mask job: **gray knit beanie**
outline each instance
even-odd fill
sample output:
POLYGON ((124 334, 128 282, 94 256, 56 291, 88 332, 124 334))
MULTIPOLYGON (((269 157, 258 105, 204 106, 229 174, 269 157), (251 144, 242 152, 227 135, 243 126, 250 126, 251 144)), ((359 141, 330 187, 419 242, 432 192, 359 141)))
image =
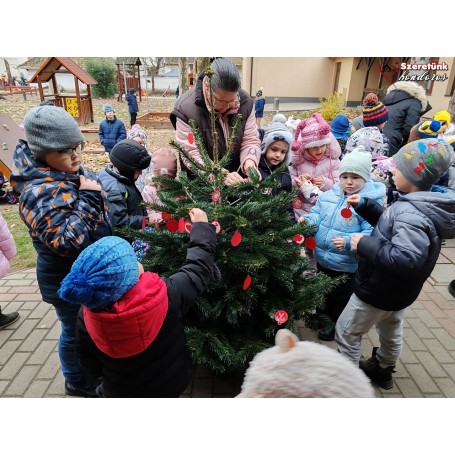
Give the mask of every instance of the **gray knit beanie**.
POLYGON ((370 153, 366 151, 364 146, 360 145, 351 152, 346 154, 341 161, 339 171, 340 176, 344 173, 352 173, 360 176, 366 181, 370 180, 370 176, 372 161, 372 157, 370 153))
POLYGON ((290 148, 293 142, 293 135, 289 130, 283 123, 279 122, 271 122, 265 130, 263 139, 261 145, 262 155, 265 155, 268 148, 273 142, 280 140, 287 142, 288 146, 288 151, 286 156, 285 161, 289 164, 291 157, 290 148))
POLYGON ((275 114, 272 120, 272 122, 280 122, 284 124, 285 124, 287 120, 285 115, 280 113, 276 113, 278 114, 275 114))
POLYGON ((73 147, 85 140, 78 125, 72 116, 62 108, 48 105, 43 105, 29 110, 26 114, 24 120, 24 125, 25 133, 29 147, 34 157, 43 160, 46 154, 53 151, 63 150, 70 147, 73 147))
POLYGON ((103 113, 105 114, 109 112, 115 112, 111 104, 106 103, 106 104, 103 105, 103 113))
POLYGON ((430 190, 432 186, 451 166, 453 159, 453 148, 443 139, 430 138, 414 141, 409 143, 400 149, 393 157, 397 167, 401 172, 408 182, 416 186, 419 190, 424 191, 430 190))

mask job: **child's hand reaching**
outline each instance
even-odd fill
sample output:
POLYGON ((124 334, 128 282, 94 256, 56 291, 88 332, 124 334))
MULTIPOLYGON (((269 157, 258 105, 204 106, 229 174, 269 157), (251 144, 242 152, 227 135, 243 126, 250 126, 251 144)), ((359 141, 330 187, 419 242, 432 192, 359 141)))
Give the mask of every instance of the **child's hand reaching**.
POLYGON ((80 181, 80 185, 79 190, 88 190, 101 191, 101 189, 102 189, 100 185, 97 181, 89 179, 82 175, 79 176, 80 181))
POLYGON ((353 194, 355 195, 350 195, 346 200, 347 205, 356 208, 360 202, 361 196, 357 194, 353 194))
POLYGON ((299 177, 295 177, 295 176, 292 177, 294 181, 298 188, 299 188, 309 179, 305 176, 309 174, 304 174, 299 177))
POLYGON ((189 213, 190 219, 192 223, 199 222, 208 222, 208 218, 206 213, 202 210, 198 208, 194 208, 189 211, 189 213))
POLYGON ((300 217, 297 222, 300 223, 306 223, 306 219, 304 217, 300 217))
POLYGON ((317 186, 320 187, 323 185, 324 181, 323 177, 321 176, 317 176, 312 179, 312 183, 317 186))
POLYGON ((343 250, 345 246, 346 243, 344 238, 342 237, 336 237, 338 238, 334 238, 331 240, 332 242, 338 250, 343 250))
POLYGON ((351 250, 356 252, 358 244, 360 240, 364 235, 363 234, 355 233, 351 235, 351 250))

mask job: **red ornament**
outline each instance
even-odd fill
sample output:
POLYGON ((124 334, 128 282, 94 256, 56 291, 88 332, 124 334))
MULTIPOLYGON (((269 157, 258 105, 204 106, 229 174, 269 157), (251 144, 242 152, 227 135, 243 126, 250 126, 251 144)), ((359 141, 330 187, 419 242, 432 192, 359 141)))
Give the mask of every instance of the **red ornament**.
POLYGON ((211 198, 212 200, 212 202, 216 203, 220 200, 221 196, 220 190, 216 189, 212 192, 211 198))
POLYGON ((171 215, 171 214, 164 212, 162 212, 162 219, 165 221, 170 220, 172 216, 171 215))
POLYGON ((218 220, 216 219, 214 219, 211 224, 213 224, 215 226, 216 230, 216 234, 220 234, 222 230, 221 226, 218 220))
POLYGON ((236 230, 231 239, 231 244, 233 247, 237 247, 241 242, 242 241, 242 237, 241 233, 237 230, 236 230))
POLYGON ((292 203, 291 204, 294 209, 300 209, 303 205, 303 204, 299 197, 295 197, 292 201, 292 203))
POLYGON ((307 237, 305 241, 305 245, 307 248, 311 250, 315 249, 316 245, 316 242, 314 238, 312 237, 307 237))
POLYGON ((185 231, 185 221, 183 217, 181 217, 178 222, 178 230, 181 234, 182 233, 185 231))
POLYGON ((247 275, 247 276, 244 281, 243 286, 243 290, 244 290, 248 289, 250 285, 252 280, 250 275, 247 275))
POLYGON ((352 210, 351 212, 350 208, 346 207, 341 210, 341 215, 342 217, 347 219, 351 217, 352 215, 352 210))
POLYGON ((183 199, 187 196, 183 195, 181 195, 176 198, 178 199, 183 199))
POLYGON ((300 234, 296 234, 292 239, 296 244, 302 244, 304 241, 304 236, 300 234))
POLYGON ((184 224, 185 230, 188 234, 190 233, 192 226, 192 224, 190 220, 186 220, 184 224))
POLYGON ((194 137, 193 133, 189 132, 191 133, 188 133, 188 142, 191 144, 195 143, 194 142, 194 137))
POLYGON ((280 310, 276 312, 274 317, 278 325, 282 325, 284 323, 288 320, 288 316, 287 312, 283 310, 280 310))
POLYGON ((178 230, 179 226, 179 222, 176 220, 171 218, 171 219, 168 220, 166 224, 166 229, 170 232, 175 232, 178 230))

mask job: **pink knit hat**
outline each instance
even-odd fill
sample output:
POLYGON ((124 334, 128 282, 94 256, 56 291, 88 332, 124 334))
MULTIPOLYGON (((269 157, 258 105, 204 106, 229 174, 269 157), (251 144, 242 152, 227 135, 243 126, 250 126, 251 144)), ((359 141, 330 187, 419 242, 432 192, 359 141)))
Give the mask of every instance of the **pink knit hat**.
POLYGON ((162 147, 153 152, 152 163, 153 161, 153 171, 155 176, 167 176, 171 178, 175 178, 177 173, 177 158, 175 153, 167 148, 162 147))
POLYGON ((329 135, 330 131, 330 127, 319 113, 315 112, 310 118, 302 120, 297 126, 294 136, 294 141, 292 147, 292 151, 297 151, 303 148, 304 149, 329 144, 331 140, 329 135))

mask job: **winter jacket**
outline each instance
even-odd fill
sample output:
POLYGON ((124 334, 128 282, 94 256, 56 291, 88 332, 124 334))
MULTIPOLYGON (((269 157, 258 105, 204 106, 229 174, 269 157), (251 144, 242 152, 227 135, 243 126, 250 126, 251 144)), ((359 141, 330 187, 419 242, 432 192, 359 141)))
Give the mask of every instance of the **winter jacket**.
POLYGON ((99 176, 100 183, 107 194, 107 199, 109 210, 111 223, 114 228, 124 226, 128 226, 134 229, 141 229, 144 217, 146 216, 146 208, 141 204, 143 200, 141 194, 133 182, 118 173, 111 163, 106 168, 100 171, 99 176))
MULTIPOLYGON (((352 216, 347 219, 341 216, 341 210, 346 207, 347 196, 341 191, 339 181, 331 189, 321 194, 316 203, 311 209, 309 214, 303 215, 308 225, 316 225, 317 229, 315 237, 316 244, 315 255, 317 263, 323 267, 334 271, 352 273, 356 271, 358 260, 357 256, 351 249, 350 241, 352 233, 361 233, 368 236, 374 228, 351 208, 352 216), (338 250, 331 240, 337 237, 343 237, 346 242, 343 250, 338 250)), ((369 180, 357 194, 371 199, 383 206, 385 201, 386 188, 384 184, 369 180)))
MULTIPOLYGON (((218 152, 220 158, 225 155, 227 148, 227 142, 230 136, 230 130, 238 114, 242 114, 242 118, 238 125, 232 158, 230 162, 226 167, 230 172, 236 172, 240 169, 241 174, 246 159, 251 159, 258 165, 261 151, 260 144, 253 106, 253 102, 246 91, 239 89, 240 104, 223 114, 216 114, 215 128, 218 133, 218 152)), ((206 93, 203 87, 203 81, 205 74, 201 73, 195 87, 185 92, 179 97, 171 114, 170 119, 176 131, 176 140, 196 161, 203 162, 195 141, 190 142, 188 136, 192 131, 188 123, 191 118, 195 120, 209 156, 213 159, 213 149, 210 122, 210 112, 206 93)), ((194 174, 187 167, 185 158, 180 156, 181 169, 185 171, 190 177, 194 174)))
POLYGON ((260 98, 255 101, 255 116, 258 117, 263 117, 264 113, 265 100, 264 98, 260 98))
MULTIPOLYGON (((277 195, 283 191, 292 192, 292 182, 288 167, 282 172, 275 176, 276 180, 282 185, 278 188, 273 188, 271 193, 272 197, 277 195)), ((264 155, 262 155, 259 164, 258 168, 260 173, 263 180, 270 176, 274 168, 270 168, 266 160, 264 155)), ((288 211, 291 220, 295 223, 294 211, 290 202, 286 210, 288 211)), ((288 154, 291 153, 289 149, 288 154)))
POLYGON ((10 180, 13 190, 20 194, 19 203, 19 215, 28 228, 34 247, 38 254, 37 265, 37 280, 43 298, 46 302, 54 304, 64 302, 56 295, 62 280, 68 273, 74 261, 82 250, 90 244, 103 237, 113 233, 109 221, 106 195, 103 191, 79 190, 80 185, 79 174, 97 182, 96 174, 81 167, 77 174, 70 174, 51 168, 45 163, 34 159, 26 141, 20 139, 13 156, 13 168, 10 180))
MULTIPOLYGON (((339 173, 341 149, 338 142, 332 133, 329 133, 331 141, 327 146, 324 156, 319 161, 312 161, 310 157, 306 151, 294 153, 290 169, 290 173, 291 177, 299 177, 306 172, 312 177, 322 176, 324 181, 323 185, 319 188, 324 192, 332 188, 335 183, 339 180, 339 173)), ((295 216, 297 220, 303 213, 309 213, 310 209, 314 204, 307 200, 304 196, 301 190, 298 197, 301 203, 301 208, 296 208, 294 204, 295 216)))
POLYGON ((185 262, 178 272, 168 278, 162 278, 151 272, 141 274, 139 282, 107 311, 93 312, 84 307, 79 314, 77 325, 76 345, 82 368, 91 377, 103 377, 103 393, 105 397, 177 397, 183 393, 191 378, 192 368, 184 331, 182 319, 209 284, 214 261, 216 238, 214 227, 208 223, 193 223, 185 262))
POLYGON ((370 199, 365 199, 355 211, 375 228, 370 236, 362 237, 358 244, 359 265, 355 277, 354 292, 360 299, 377 308, 387 311, 398 311, 412 304, 418 296, 426 280, 433 270, 440 252, 442 240, 455 237, 455 191, 434 186, 432 191, 421 191, 400 195, 395 193, 396 201, 385 209, 370 199))
MULTIPOLYGON (((161 202, 157 194, 157 186, 148 184, 150 185, 145 185, 143 190, 141 194, 145 202, 147 202, 161 205, 161 202)), ((146 208, 148 217, 152 219, 154 223, 162 219, 162 212, 154 210, 150 208, 146 208)))
POLYGON ((7 223, 0 213, 0 278, 3 278, 10 270, 11 266, 9 261, 16 255, 16 247, 14 239, 8 227, 7 223))
POLYGON ((126 138, 126 129, 124 123, 115 116, 112 121, 106 119, 101 122, 99 126, 99 135, 101 144, 104 146, 106 152, 110 152, 115 145, 117 143, 126 138))
POLYGON ((128 109, 129 113, 135 113, 139 112, 139 110, 136 96, 134 94, 128 93, 126 96, 126 100, 128 105, 128 109))
POLYGON ((407 143, 411 128, 419 122, 421 116, 428 112, 431 108, 426 97, 424 89, 414 82, 404 81, 400 81, 389 86, 387 93, 383 101, 388 110, 389 118, 383 129, 384 134, 390 141, 389 156, 393 156, 399 149, 407 143))

